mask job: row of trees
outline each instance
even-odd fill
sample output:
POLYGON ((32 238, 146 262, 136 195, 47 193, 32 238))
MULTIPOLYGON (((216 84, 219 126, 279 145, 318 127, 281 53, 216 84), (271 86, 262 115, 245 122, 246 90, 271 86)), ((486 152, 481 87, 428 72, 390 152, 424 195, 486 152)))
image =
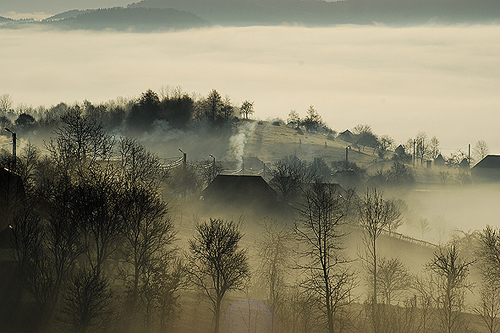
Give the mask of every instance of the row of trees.
POLYGON ((317 132, 327 134, 332 136, 336 133, 328 127, 323 121, 321 117, 315 108, 311 105, 306 112, 307 114, 305 118, 301 118, 298 112, 295 110, 290 111, 287 121, 288 125, 293 127, 298 130, 301 128, 303 128, 309 132, 317 132))
POLYGON ((301 160, 295 156, 286 156, 274 163, 270 173, 271 178, 269 183, 277 192, 280 200, 284 202, 295 202, 300 196, 304 186, 315 181, 324 182, 330 182, 337 172, 344 173, 348 173, 349 179, 357 181, 352 185, 363 186, 364 182, 369 185, 371 184, 378 187, 387 186, 403 187, 413 185, 415 181, 413 171, 401 162, 395 161, 388 170, 379 172, 369 177, 366 170, 358 166, 353 162, 338 161, 332 162, 330 166, 321 158, 314 158, 311 163, 301 160))
POLYGON ((138 98, 130 100, 120 98, 115 101, 95 105, 88 101, 84 101, 82 105, 69 106, 61 103, 48 109, 41 107, 35 108, 22 105, 16 110, 13 109, 13 102, 10 96, 6 94, 0 96, 0 125, 20 132, 29 133, 36 130, 50 133, 57 125, 61 116, 71 109, 78 108, 82 109, 84 113, 107 125, 109 131, 115 130, 125 126, 128 131, 140 133, 150 131, 155 123, 164 122, 174 129, 186 129, 199 122, 220 128, 226 124, 230 124, 239 114, 246 119, 254 113, 254 103, 250 101, 244 101, 240 107, 231 102, 229 97, 223 97, 215 90, 210 91, 207 97, 195 97, 183 92, 179 87, 173 88, 166 87, 158 94, 151 90, 147 90, 138 98))

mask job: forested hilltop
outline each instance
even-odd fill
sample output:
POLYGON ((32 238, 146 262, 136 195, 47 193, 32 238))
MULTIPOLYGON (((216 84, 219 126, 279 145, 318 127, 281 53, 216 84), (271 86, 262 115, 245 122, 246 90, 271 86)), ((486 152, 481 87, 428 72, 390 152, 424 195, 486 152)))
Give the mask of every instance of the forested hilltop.
POLYGON ((0 26, 6 28, 16 28, 29 24, 52 26, 67 29, 78 29, 101 30, 108 29, 145 32, 204 27, 212 25, 237 26, 299 24, 309 26, 329 26, 341 24, 383 24, 401 26, 412 26, 426 24, 496 24, 500 18, 500 7, 495 0, 378 0, 356 0, 334 1, 298 0, 287 1, 255 0, 213 0, 209 1, 185 0, 145 0, 123 7, 65 11, 45 20, 4 20, 0 18, 0 26))
MULTIPOLYGON (((237 105, 214 89, 205 96, 184 93, 180 88, 165 88, 159 93, 149 90, 132 99, 119 99, 94 105, 91 101, 70 105, 63 103, 47 108, 15 107, 10 95, 0 95, 1 154, 0 162, 0 326, 7 332, 233 332, 245 331, 264 332, 463 332, 464 327, 477 332, 491 332, 500 313, 498 285, 500 230, 489 226, 479 231, 457 232, 441 243, 421 240, 438 228, 409 203, 415 186, 432 183, 453 191, 470 185, 470 174, 459 152, 445 159, 439 153, 439 140, 422 132, 400 145, 387 135, 376 135, 367 124, 338 132, 326 125, 313 105, 302 114, 292 109, 287 119, 252 120, 257 106, 249 99, 237 105), (433 174, 426 168, 427 160, 440 155, 444 162, 433 174), (407 236, 411 230, 419 237, 407 236)), ((480 144, 478 154, 487 153, 487 145, 480 144)))
POLYGON ((41 21, 29 20, 14 20, 4 21, 0 27, 9 28, 18 28, 23 26, 32 25, 47 27, 55 27, 62 29, 109 30, 136 32, 143 32, 162 31, 206 27, 211 25, 208 21, 190 12, 169 8, 131 8, 115 7, 115 8, 80 10, 73 10, 55 15, 41 21))

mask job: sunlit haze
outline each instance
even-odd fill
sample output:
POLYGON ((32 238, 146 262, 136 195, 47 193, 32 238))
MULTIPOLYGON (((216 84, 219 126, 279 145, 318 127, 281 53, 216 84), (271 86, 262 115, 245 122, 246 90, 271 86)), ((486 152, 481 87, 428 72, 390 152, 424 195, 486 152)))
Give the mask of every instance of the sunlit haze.
POLYGON ((96 103, 119 97, 136 97, 147 89, 160 90, 162 86, 181 86, 184 91, 206 95, 212 88, 230 97, 236 105, 247 99, 255 101, 256 118, 285 117, 293 108, 303 115, 312 104, 334 130, 343 130, 361 123, 371 125, 375 133, 390 135, 401 143, 421 130, 438 137, 445 152, 466 148, 468 143, 485 140, 493 153, 500 151, 497 131, 500 79, 499 44, 500 26, 431 26, 404 28, 394 28, 382 26, 343 26, 324 28, 308 28, 297 26, 276 27, 216 28, 175 32, 143 34, 103 32, 97 33, 24 30, 1 30, 0 69, 2 76, 0 92, 10 94, 15 104, 22 103, 35 106, 80 102, 86 99, 96 103))

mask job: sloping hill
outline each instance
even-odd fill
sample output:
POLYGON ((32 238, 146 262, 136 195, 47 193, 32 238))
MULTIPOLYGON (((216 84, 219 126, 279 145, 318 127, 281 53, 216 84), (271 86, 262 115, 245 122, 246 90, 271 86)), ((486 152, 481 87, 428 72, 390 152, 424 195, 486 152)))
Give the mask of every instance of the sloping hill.
POLYGON ((9 18, 7 18, 0 16, 0 24, 6 23, 13 22, 13 20, 9 18))
MULTIPOLYGON (((332 139, 328 136, 323 134, 303 132, 298 131, 289 126, 283 124, 279 125, 261 121, 255 123, 253 130, 248 132, 248 137, 245 146, 244 153, 245 157, 255 156, 267 163, 273 163, 287 155, 294 155, 303 160, 312 161, 314 157, 319 157, 324 159, 327 164, 334 161, 341 161, 345 160, 346 152, 345 148, 351 144, 338 139, 332 139)), ((380 163, 387 163, 381 161, 377 156, 372 148, 364 147, 366 148, 349 149, 349 161, 356 162, 359 166, 372 168, 380 163)))
POLYGON ((129 31, 146 32, 159 30, 178 29, 184 29, 196 27, 210 26, 209 22, 191 13, 185 11, 168 8, 161 9, 143 8, 128 8, 117 7, 113 8, 82 11, 72 11, 56 15, 44 21, 43 24, 54 25, 64 29, 78 29, 97 30, 112 29, 120 31, 129 31))
POLYGON ((71 18, 75 18, 80 15, 83 14, 94 11, 92 10, 82 10, 74 9, 76 10, 72 10, 57 14, 45 19, 45 21, 53 21, 71 18))

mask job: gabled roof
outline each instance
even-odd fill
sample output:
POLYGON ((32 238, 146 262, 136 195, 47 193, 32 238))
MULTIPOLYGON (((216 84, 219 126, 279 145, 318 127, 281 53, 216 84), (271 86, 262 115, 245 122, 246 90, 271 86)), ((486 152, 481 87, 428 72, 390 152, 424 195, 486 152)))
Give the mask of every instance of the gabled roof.
POLYGON ((500 169, 500 155, 488 155, 474 166, 473 169, 477 168, 478 169, 482 168, 485 169, 500 169))
POLYGON ((276 193, 261 176, 231 175, 218 175, 214 180, 201 194, 205 201, 216 202, 226 204, 236 205, 243 204, 247 205, 253 203, 265 203, 269 204, 276 201, 276 193))
POLYGON ((344 141, 352 143, 354 139, 355 135, 350 131, 347 129, 341 133, 338 134, 337 138, 344 141))
POLYGON ((251 218, 260 218, 269 216, 277 220, 284 220, 289 219, 293 211, 291 207, 277 200, 276 193, 261 176, 225 175, 218 175, 214 180, 201 194, 201 200, 204 214, 216 214, 233 218, 236 215, 245 215, 251 218))

